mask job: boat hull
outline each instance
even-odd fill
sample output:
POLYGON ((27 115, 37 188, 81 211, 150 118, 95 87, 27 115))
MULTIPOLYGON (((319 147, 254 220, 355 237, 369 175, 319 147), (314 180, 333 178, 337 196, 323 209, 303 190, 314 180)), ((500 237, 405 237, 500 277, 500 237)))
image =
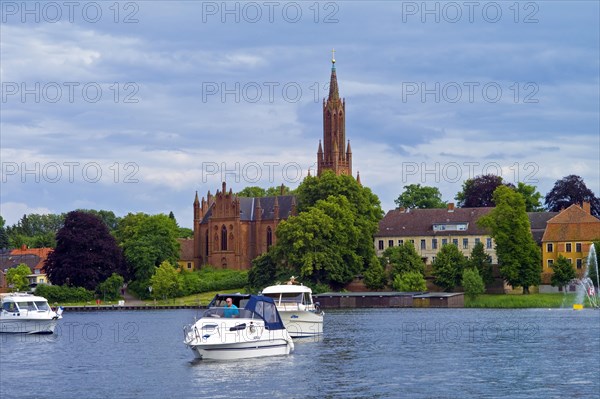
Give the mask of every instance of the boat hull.
POLYGON ((295 339, 306 338, 317 338, 323 335, 323 314, 309 311, 280 311, 279 312, 283 322, 290 336, 295 339))
POLYGON ((278 356, 289 355, 292 350, 290 343, 283 339, 274 340, 236 343, 234 344, 210 345, 188 345, 194 352, 197 358, 215 360, 231 360, 249 358, 253 358, 269 356, 278 356))
POLYGON ((58 319, 43 320, 41 319, 32 319, 26 320, 20 319, 0 319, 0 333, 42 334, 50 334, 54 333, 58 320, 58 319))

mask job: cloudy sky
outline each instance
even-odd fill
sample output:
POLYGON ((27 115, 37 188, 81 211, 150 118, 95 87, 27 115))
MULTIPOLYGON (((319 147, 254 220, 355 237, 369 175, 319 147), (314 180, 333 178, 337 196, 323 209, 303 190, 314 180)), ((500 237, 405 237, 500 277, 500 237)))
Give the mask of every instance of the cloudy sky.
POLYGON ((361 180, 378 195, 386 212, 406 185, 414 183, 440 187, 444 200, 452 201, 465 179, 486 173, 501 174, 506 182, 533 184, 544 196, 557 180, 569 174, 581 175, 590 189, 600 194, 599 3, 594 1, 403 2, 351 1, 246 2, 174 1, 19 2, 3 1, 0 30, 1 128, 0 151, 2 170, 0 214, 12 225, 25 213, 60 213, 79 208, 107 209, 121 216, 129 212, 174 213, 180 225, 191 228, 194 193, 216 192, 224 179, 235 192, 249 185, 295 187, 315 164, 318 142, 322 135, 322 98, 326 96, 334 47, 340 95, 346 98, 346 134, 352 145, 355 172, 360 170, 361 180))

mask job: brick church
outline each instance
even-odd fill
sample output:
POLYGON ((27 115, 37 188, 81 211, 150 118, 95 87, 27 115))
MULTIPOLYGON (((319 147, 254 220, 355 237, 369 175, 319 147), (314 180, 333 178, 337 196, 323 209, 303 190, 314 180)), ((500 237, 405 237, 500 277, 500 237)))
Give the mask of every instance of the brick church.
MULTIPOLYGON (((239 197, 232 192, 231 188, 227 191, 226 183, 222 182, 222 188, 212 195, 209 190, 206 197, 199 200, 197 191, 194 202, 194 229, 193 248, 194 268, 199 268, 203 265, 209 265, 220 268, 241 269, 249 269, 254 258, 266 252, 276 241, 275 231, 279 223, 291 216, 297 215, 296 196, 286 195, 267 197, 239 197)), ((327 170, 331 170, 338 174, 352 175, 352 156, 349 140, 346 145, 345 130, 345 99, 340 99, 334 58, 332 64, 328 98, 323 100, 323 140, 319 142, 317 156, 317 176, 327 170)))

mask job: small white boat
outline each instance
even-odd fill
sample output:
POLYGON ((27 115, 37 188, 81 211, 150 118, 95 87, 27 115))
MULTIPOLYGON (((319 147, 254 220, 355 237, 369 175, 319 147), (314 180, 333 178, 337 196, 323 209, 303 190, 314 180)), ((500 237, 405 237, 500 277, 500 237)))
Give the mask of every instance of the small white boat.
POLYGON ((195 354, 197 358, 205 359, 226 360, 290 354, 294 349, 294 344, 284 325, 272 299, 263 296, 240 294, 217 294, 201 318, 191 325, 184 327, 184 342, 195 354), (227 308, 226 303, 227 298, 231 298, 235 307, 227 308))
POLYGON ((0 333, 52 334, 54 331, 57 323, 62 317, 63 308, 61 307, 55 312, 50 307, 46 299, 42 297, 25 293, 0 294, 0 333))
POLYGON ((309 338, 313 337, 317 338, 323 335, 323 326, 324 312, 321 311, 318 305, 313 302, 312 291, 309 287, 294 284, 293 277, 288 284, 277 285, 266 287, 261 294, 268 297, 273 298, 283 321, 289 333, 292 338, 309 338))

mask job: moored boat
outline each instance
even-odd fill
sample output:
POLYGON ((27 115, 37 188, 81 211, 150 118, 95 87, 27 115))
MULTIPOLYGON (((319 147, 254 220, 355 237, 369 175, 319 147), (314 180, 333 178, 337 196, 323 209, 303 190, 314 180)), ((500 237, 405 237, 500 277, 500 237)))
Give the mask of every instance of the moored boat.
POLYGON ((62 317, 63 307, 59 308, 56 312, 50 308, 46 299, 42 297, 26 293, 10 293, 0 295, 0 333, 50 334, 54 332, 57 323, 62 317))
POLYGON ((294 349, 294 344, 284 325, 272 299, 264 296, 241 294, 217 294, 201 318, 191 325, 184 328, 184 343, 195 353, 196 357, 203 359, 226 360, 290 354, 294 349))
POLYGON ((312 290, 308 287, 301 285, 294 284, 294 277, 286 284, 275 285, 264 288, 261 294, 273 299, 284 323, 289 333, 292 338, 319 338, 323 333, 323 326, 324 312, 320 310, 318 303, 313 303, 312 290))

